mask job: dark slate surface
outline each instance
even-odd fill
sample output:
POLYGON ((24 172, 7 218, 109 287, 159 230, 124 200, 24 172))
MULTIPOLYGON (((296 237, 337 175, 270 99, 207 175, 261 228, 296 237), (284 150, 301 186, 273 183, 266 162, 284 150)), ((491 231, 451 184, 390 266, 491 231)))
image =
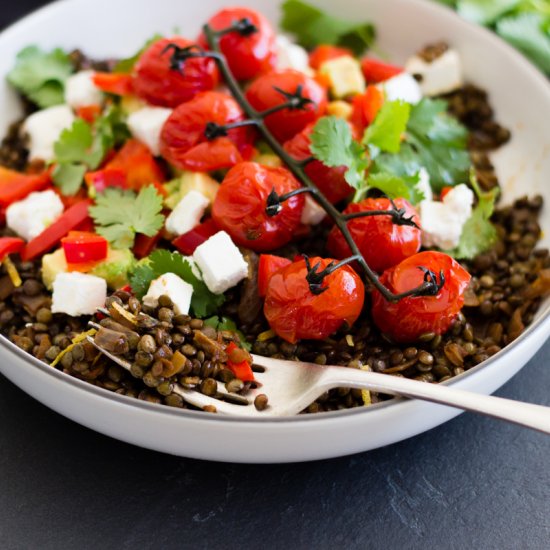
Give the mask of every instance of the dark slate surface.
MULTIPOLYGON (((464 549, 546 549, 550 544, 550 438, 528 430, 474 415, 463 415, 441 427, 403 443, 356 456, 305 464, 261 466, 220 464, 178 458, 147 451, 98 435, 46 409, 0 376, 0 549, 10 549, 251 548, 323 549, 338 546, 343 548, 464 549)), ((550 405, 550 342, 498 395, 550 405)), ((20 0, 0 9, 0 27, 40 4, 40 0, 20 0)))

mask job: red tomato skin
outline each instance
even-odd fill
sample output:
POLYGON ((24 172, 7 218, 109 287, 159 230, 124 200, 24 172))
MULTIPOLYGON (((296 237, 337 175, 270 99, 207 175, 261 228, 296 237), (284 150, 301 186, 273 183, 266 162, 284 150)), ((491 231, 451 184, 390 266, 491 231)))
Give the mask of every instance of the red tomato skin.
POLYGON ((381 331, 389 335, 397 342, 413 342, 424 333, 433 332, 441 335, 448 330, 464 304, 464 293, 471 279, 470 274, 457 262, 446 254, 433 251, 425 251, 410 257, 399 264, 385 271, 380 278, 381 283, 394 293, 401 293, 422 284, 424 275, 419 266, 426 267, 436 273, 439 282, 439 272, 443 271, 446 283, 436 296, 407 297, 395 303, 387 302, 376 289, 372 294, 372 314, 374 321, 381 331))
POLYGON ((97 72, 91 77, 96 87, 103 91, 103 92, 121 96, 129 95, 133 94, 133 83, 131 75, 116 73, 97 72))
MULTIPOLYGON (((351 267, 343 266, 327 277, 324 283, 329 289, 318 295, 312 293, 306 280, 307 268, 304 260, 300 260, 276 272, 269 281, 264 307, 264 313, 272 329, 279 336, 292 344, 302 339, 322 340, 334 333, 346 322, 351 325, 356 321, 362 310, 365 294, 363 282, 351 267)), ((311 258, 311 265, 321 264, 319 269, 323 269, 330 263, 331 259, 311 258)))
POLYGON ((372 58, 366 57, 361 62, 362 71, 368 84, 373 84, 385 81, 403 72, 405 70, 401 67, 397 66, 372 58))
MULTIPOLYGON (((348 228, 362 255, 373 270, 380 273, 386 269, 399 263, 406 258, 419 251, 421 244, 421 230, 411 226, 400 226, 393 223, 391 217, 380 215, 353 219, 348 222, 348 228)), ((351 256, 352 252, 339 229, 335 225, 329 234, 327 248, 330 254, 337 258, 341 259, 351 256)), ((373 210, 391 210, 392 206, 390 200, 386 198, 366 199, 358 203, 352 203, 344 210, 344 214, 373 210)), ((397 198, 394 202, 398 208, 405 208, 407 217, 413 216, 413 220, 420 226, 420 220, 414 207, 405 199, 397 198)))
POLYGON ((216 196, 212 210, 212 217, 219 228, 226 231, 238 245, 260 252, 269 251, 284 245, 291 241, 299 225, 304 203, 303 195, 294 196, 282 203, 282 209, 277 215, 270 217, 265 212, 268 194, 274 189, 280 195, 299 189, 301 185, 287 169, 280 167, 270 167, 251 162, 242 162, 233 167, 226 175, 216 196))
POLYGON ((193 58, 185 61, 181 71, 171 69, 170 62, 172 51, 163 52, 168 45, 172 43, 182 48, 190 46, 195 43, 182 37, 163 38, 152 44, 140 57, 134 68, 133 81, 133 89, 139 97, 154 105, 169 107, 174 107, 193 98, 197 93, 215 88, 219 80, 219 75, 216 63, 213 59, 205 58, 193 58))
POLYGON ((295 93, 298 87, 302 85, 302 96, 313 101, 302 109, 285 109, 269 115, 264 120, 267 126, 276 139, 282 143, 290 139, 308 125, 324 114, 327 103, 327 94, 326 89, 313 79, 298 71, 290 69, 285 69, 271 72, 258 78, 251 84, 246 93, 247 99, 254 108, 261 112, 286 102, 286 98, 273 87, 277 87, 288 93, 295 93))
POLYGON ((353 52, 349 49, 327 44, 321 44, 313 49, 309 55, 309 64, 313 69, 318 70, 320 69, 321 65, 327 61, 341 57, 348 56, 353 57, 353 52))
MULTIPOLYGON (((346 167, 338 167, 332 168, 315 159, 307 164, 304 170, 306 174, 321 191, 330 202, 337 203, 350 195, 353 190, 346 181, 344 175, 346 171, 346 167)), ((314 127, 313 123, 307 126, 300 132, 284 144, 284 148, 295 160, 303 160, 312 156, 310 149, 311 142, 310 137, 314 127)))
POLYGON ((26 243, 23 239, 18 238, 14 237, 0 237, 0 261, 3 261, 9 254, 16 253, 20 252, 24 247, 26 243))
POLYGON ((210 91, 199 94, 193 99, 177 107, 166 121, 161 132, 161 155, 171 164, 180 169, 198 171, 210 171, 233 166, 243 160, 239 149, 244 149, 252 143, 253 131, 249 128, 236 128, 228 131, 227 137, 220 137, 210 141, 205 136, 206 123, 211 122, 223 125, 240 121, 244 119, 244 114, 235 100, 226 94, 219 92, 210 91))
MULTIPOLYGON (((236 32, 226 34, 219 41, 220 48, 227 60, 230 69, 237 80, 249 80, 274 69, 276 64, 276 53, 275 34, 270 24, 264 16, 254 10, 242 7, 236 7, 223 9, 210 18, 208 24, 213 30, 221 30, 229 27, 236 21, 247 18, 255 25, 257 31, 247 36, 243 36, 236 32)), ((202 32, 198 39, 199 45, 206 49, 210 49, 205 36, 202 32)))
POLYGON ((258 294, 261 297, 265 297, 269 282, 274 273, 292 263, 289 259, 275 255, 265 254, 261 254, 258 263, 258 274, 257 278, 258 294))

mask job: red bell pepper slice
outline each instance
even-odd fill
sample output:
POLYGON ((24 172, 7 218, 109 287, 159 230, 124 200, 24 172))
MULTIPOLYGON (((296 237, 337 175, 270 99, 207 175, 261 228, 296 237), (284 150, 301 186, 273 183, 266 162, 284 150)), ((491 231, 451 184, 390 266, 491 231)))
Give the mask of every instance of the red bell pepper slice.
POLYGON ((100 116, 101 112, 101 106, 96 104, 89 105, 80 107, 76 110, 76 115, 80 118, 91 124, 100 116))
POLYGON ((349 49, 326 44, 321 44, 312 50, 312 51, 309 55, 309 64, 313 69, 317 70, 327 61, 345 56, 349 56, 353 57, 353 52, 349 49))
POLYGON ((40 174, 26 174, 22 173, 2 167, 0 167, 0 205, 5 206, 24 198, 32 192, 43 190, 51 183, 51 171, 49 170, 40 174))
POLYGON ((258 293, 260 297, 265 297, 267 292, 269 281, 276 272, 292 263, 289 259, 273 255, 265 254, 261 254, 259 259, 258 268, 258 293))
MULTIPOLYGON (((254 381, 254 375, 252 370, 251 365, 248 361, 244 361, 237 363, 228 360, 226 365, 228 369, 232 371, 236 378, 240 379, 244 382, 250 382, 254 381)), ((225 351, 229 354, 235 349, 239 348, 234 342, 230 342, 225 351)))
POLYGON ((67 263, 75 264, 80 263, 94 262, 102 260, 107 257, 108 249, 108 243, 105 238, 92 232, 76 231, 70 231, 67 236, 61 239, 62 246, 64 251, 67 263))
POLYGON ((133 94, 133 81, 131 75, 119 73, 111 73, 97 72, 93 75, 92 79, 96 87, 104 92, 120 96, 131 95, 133 94))
POLYGON ((4 261, 5 257, 12 253, 20 252, 25 245, 25 241, 23 239, 12 237, 0 237, 0 261, 4 261))
POLYGON ((126 174, 123 170, 114 168, 107 168, 85 174, 85 181, 89 189, 93 188, 96 192, 100 193, 109 187, 116 187, 124 189, 128 189, 128 184, 126 174))
POLYGON ((366 127, 367 127, 374 121, 384 102, 384 93, 374 85, 369 85, 364 94, 358 95, 353 98, 352 105, 352 112, 350 121, 354 129, 361 137, 366 127))
POLYGON ((210 218, 186 233, 183 234, 171 242, 182 254, 189 255, 193 254, 196 248, 207 240, 212 236, 219 231, 219 229, 212 218, 210 218))
POLYGON ((84 222, 89 216, 88 210, 91 203, 88 199, 75 204, 69 208, 54 222, 40 234, 29 242, 21 252, 21 257, 23 261, 28 261, 46 252, 56 245, 70 231, 74 229, 84 222))
POLYGON ((135 243, 133 248, 133 252, 136 258, 141 259, 148 256, 153 250, 160 239, 163 232, 158 232, 157 234, 151 237, 143 234, 137 234, 135 239, 135 243))
POLYGON ((396 66, 373 58, 365 57, 361 62, 362 71, 368 84, 383 82, 405 71, 402 67, 396 66))
POLYGON ((442 201, 444 198, 453 188, 452 186, 447 186, 443 187, 440 193, 440 200, 442 201))
POLYGON ((123 171, 126 175, 127 184, 130 189, 137 190, 145 186, 165 181, 165 175, 153 156, 145 145, 135 139, 130 139, 125 144, 105 167, 107 169, 115 169, 123 171))

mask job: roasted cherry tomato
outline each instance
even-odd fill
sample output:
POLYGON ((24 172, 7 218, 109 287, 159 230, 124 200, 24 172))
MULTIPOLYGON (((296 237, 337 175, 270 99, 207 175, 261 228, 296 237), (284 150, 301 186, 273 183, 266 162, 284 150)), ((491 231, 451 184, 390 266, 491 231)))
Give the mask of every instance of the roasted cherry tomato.
POLYGON ((327 61, 345 56, 349 56, 353 57, 353 52, 349 49, 326 44, 321 44, 313 49, 309 55, 309 65, 316 70, 320 69, 321 65, 327 61))
POLYGON ((229 124, 243 120, 244 116, 242 110, 234 99, 224 93, 211 91, 199 94, 192 100, 177 107, 164 124, 161 133, 161 155, 170 163, 178 168, 196 171, 210 171, 230 167, 244 160, 240 151, 252 141, 253 133, 250 128, 244 127, 232 129, 227 132, 227 136, 219 137, 209 140, 206 135, 206 130, 208 122, 220 125, 229 124))
POLYGON ((90 124, 93 124, 97 118, 101 115, 101 106, 97 104, 90 105, 79 107, 76 111, 76 115, 90 124))
POLYGON ((361 62, 362 71, 368 84, 373 84, 385 81, 403 72, 403 68, 398 66, 392 65, 373 58, 366 57, 361 62))
POLYGON ((287 169, 279 167, 270 167, 251 162, 243 162, 235 166, 228 172, 221 185, 213 205, 212 216, 218 227, 226 231, 238 245, 244 246, 256 251, 268 251, 282 246, 290 241, 299 225, 304 203, 303 195, 294 196, 281 203, 281 211, 273 216, 268 216, 266 212, 267 198, 273 188, 279 196, 298 189, 302 186, 287 169))
MULTIPOLYGON (((413 226, 401 225, 394 224, 391 217, 386 215, 374 215, 376 216, 361 217, 350 220, 347 225, 352 236, 360 251, 371 268, 379 273, 398 263, 419 251, 421 244, 421 230, 413 226)), ((352 203, 344 210, 344 214, 349 214, 368 211, 379 210, 385 211, 393 209, 391 202, 386 197, 376 199, 366 199, 358 203, 352 203)), ((353 254, 340 230, 334 226, 329 235, 327 245, 329 252, 336 257, 342 259, 353 254)), ((394 201, 399 209, 404 208, 406 212, 406 217, 411 217, 419 226, 420 222, 417 212, 405 199, 399 198, 394 201)))
POLYGON ((300 88, 302 97, 309 99, 313 102, 305 105, 303 109, 283 109, 265 117, 265 122, 268 128, 279 141, 283 142, 291 138, 304 128, 308 124, 314 121, 323 114, 326 108, 327 100, 326 90, 313 79, 298 71, 289 69, 272 72, 262 76, 255 80, 248 89, 246 96, 251 105, 258 111, 265 111, 289 101, 282 92, 295 95, 300 88))
POLYGON ((258 279, 257 277, 258 295, 261 297, 265 297, 270 279, 276 272, 292 263, 289 259, 275 255, 265 254, 261 254, 259 258, 258 267, 258 279))
POLYGON ((350 121, 357 133, 362 136, 365 129, 374 121, 384 102, 384 92, 374 85, 369 85, 364 93, 354 97, 352 101, 352 112, 350 121))
POLYGON ((138 96, 151 104, 169 107, 174 107, 193 98, 197 93, 215 88, 219 80, 219 75, 216 63, 213 59, 204 57, 191 58, 183 61, 178 69, 172 68, 171 61, 174 51, 170 46, 172 44, 180 48, 192 47, 195 42, 179 37, 161 39, 149 46, 141 56, 135 66, 133 78, 133 89, 138 96))
POLYGON ((382 274, 380 282, 396 295, 421 285, 425 279, 425 269, 429 270, 436 276, 436 280, 440 282, 440 271, 445 279, 444 285, 435 296, 408 297, 394 303, 387 302, 376 289, 372 294, 372 313, 374 321, 381 330, 398 342, 413 342, 425 333, 443 334, 448 330, 464 303, 464 293, 471 279, 470 274, 448 255, 439 252, 427 251, 412 256, 382 274))
MULTIPOLYGON (((346 181, 344 175, 346 171, 346 167, 328 167, 318 160, 313 160, 306 165, 305 172, 310 179, 317 185, 329 201, 335 203, 349 196, 352 191, 352 189, 346 181)), ((310 149, 311 142, 310 136, 314 127, 313 123, 307 126, 300 132, 284 144, 284 148, 295 160, 303 160, 312 156, 310 149)))
MULTIPOLYGON (((254 78, 275 68, 276 62, 276 53, 275 34, 270 24, 264 16, 253 10, 242 7, 222 9, 207 22, 213 30, 221 30, 229 27, 239 20, 246 19, 254 25, 256 31, 244 36, 236 31, 224 35, 219 42, 220 48, 225 57, 234 76, 239 80, 248 80, 254 78)), ((197 41, 201 46, 208 50, 208 42, 202 33, 197 41)))
MULTIPOLYGON (((276 272, 269 281, 264 307, 264 313, 271 327, 280 337, 289 342, 294 343, 301 339, 322 340, 334 333, 345 323, 352 325, 361 313, 364 301, 364 285, 360 278, 350 266, 343 266, 324 278, 323 286, 328 289, 319 294, 313 294, 306 279, 307 269, 305 260, 300 260, 276 272)), ((332 260, 313 257, 310 261, 312 266, 319 263, 318 271, 323 270, 332 260)))

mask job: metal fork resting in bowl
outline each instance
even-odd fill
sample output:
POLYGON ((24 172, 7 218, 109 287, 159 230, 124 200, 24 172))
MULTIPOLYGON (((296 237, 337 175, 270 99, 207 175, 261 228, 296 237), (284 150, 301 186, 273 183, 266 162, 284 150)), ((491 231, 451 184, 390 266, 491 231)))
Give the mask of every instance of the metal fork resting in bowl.
MULTIPOLYGON (((285 417, 297 415, 326 391, 340 387, 365 389, 387 394, 424 400, 494 417, 550 434, 550 407, 521 402, 469 392, 444 385, 434 384, 357 369, 334 366, 323 366, 312 363, 274 359, 252 355, 255 373, 255 387, 251 388, 245 396, 228 392, 222 382, 217 382, 217 391, 214 397, 174 384, 173 392, 179 395, 188 403, 199 408, 213 406, 219 414, 251 418, 285 417), (269 403, 265 410, 257 410, 253 403, 259 393, 268 395, 269 403)), ((109 358, 129 372, 132 364, 97 345, 93 337, 87 336, 88 341, 109 358)))

